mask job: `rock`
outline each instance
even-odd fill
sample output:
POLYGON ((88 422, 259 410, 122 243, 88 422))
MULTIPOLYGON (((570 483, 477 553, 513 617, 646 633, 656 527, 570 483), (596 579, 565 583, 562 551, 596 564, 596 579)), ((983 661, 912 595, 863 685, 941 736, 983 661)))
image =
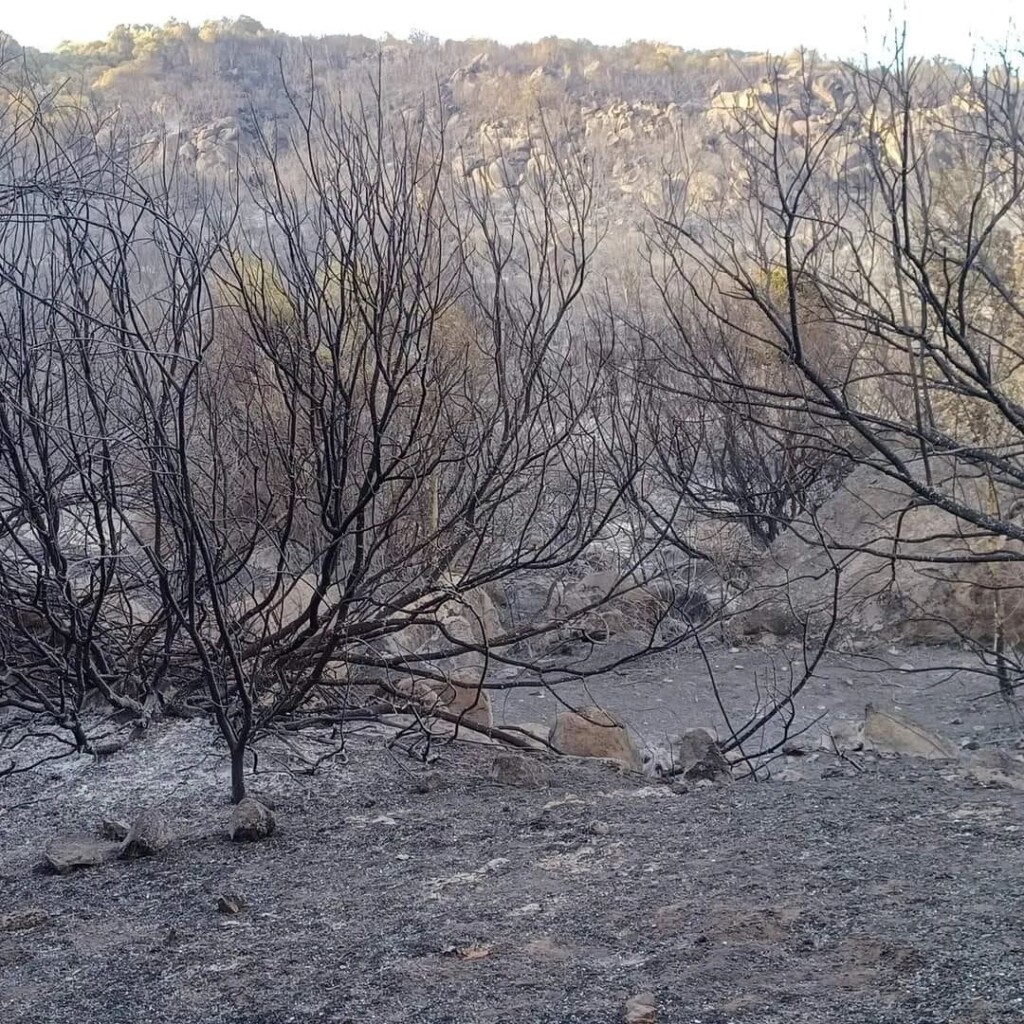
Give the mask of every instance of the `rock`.
POLYGON ((104 819, 101 824, 100 829, 100 833, 105 839, 117 842, 123 842, 127 836, 130 830, 127 823, 118 819, 104 819))
MULTIPOLYGON (((507 632, 498 608, 498 603, 508 603, 496 583, 462 590, 462 579, 456 575, 444 574, 439 581, 440 590, 425 595, 402 610, 417 622, 390 635, 387 641, 388 650, 398 655, 422 652, 451 646, 452 639, 471 645, 490 644, 507 632)), ((471 668, 480 669, 484 661, 477 655, 460 656, 443 667, 467 669, 467 658, 471 668)))
POLYGON ((0 915, 0 934, 27 930, 41 926, 50 920, 50 915, 40 908, 31 907, 0 915))
POLYGON ((47 865, 57 874, 66 874, 78 869, 100 865, 116 858, 120 848, 119 843, 100 840, 89 837, 68 837, 54 840, 45 847, 44 855, 47 865))
POLYGON ((404 703, 421 705, 426 711, 434 708, 438 703, 438 695, 427 682, 421 679, 407 678, 394 681, 390 686, 380 686, 373 695, 378 699, 391 701, 397 707, 401 707, 404 703))
POLYGON ((218 897, 217 904, 217 908, 220 913, 230 915, 236 915, 242 912, 247 906, 247 901, 244 896, 233 894, 224 894, 218 897))
MULTIPOLYGON (((838 631, 883 640, 900 638, 901 644, 972 641, 994 643, 996 616, 990 613, 995 593, 1002 593, 1002 632, 1007 638, 1024 636, 1024 610, 1017 561, 1024 547, 1019 541, 1000 542, 1006 561, 992 562, 983 557, 993 551, 994 538, 981 530, 964 530, 962 521, 940 508, 921 501, 915 492, 873 466, 863 465, 853 471, 831 497, 814 512, 813 519, 799 519, 774 542, 730 622, 739 634, 769 633, 802 636, 806 630, 816 635, 832 626, 836 581, 834 569, 838 563, 838 631)), ((1008 484, 994 484, 982 469, 959 459, 931 455, 927 474, 936 489, 973 508, 984 508, 994 496, 999 508, 1009 509, 1018 495, 1008 484)), ((927 476, 918 457, 907 454, 908 469, 918 480, 927 476)))
POLYGON ((861 751, 864 747, 864 722, 839 721, 834 724, 821 736, 820 745, 822 749, 831 752, 861 751))
POLYGON ((667 764, 663 756, 655 762, 655 772, 660 775, 676 776, 680 775, 689 780, 709 779, 714 780, 731 778, 731 767, 710 731, 702 728, 695 728, 669 738, 667 764))
POLYGON ((488 729, 494 726, 491 700, 487 690, 479 686, 479 677, 474 673, 452 673, 446 683, 434 683, 430 684, 437 695, 437 699, 449 714, 458 715, 462 722, 488 729))
POLYGON ((510 726, 502 726, 506 731, 522 735, 535 749, 546 750, 550 728, 547 724, 538 722, 528 722, 510 726))
POLYGON ((155 808, 148 808, 135 820, 120 849, 120 857, 127 859, 156 855, 166 848, 174 837, 168 823, 162 812, 155 808))
POLYGON ((604 570, 567 582, 556 597, 552 611, 554 617, 568 620, 567 627, 570 633, 577 633, 587 639, 602 640, 639 630, 646 634, 659 625, 669 613, 672 603, 672 587, 661 580, 645 580, 623 575, 614 570, 604 570))
POLYGON ((657 1006, 654 994, 648 991, 644 991, 632 996, 626 1001, 623 1012, 623 1018, 624 1024, 654 1024, 657 1018, 657 1006))
POLYGON ((577 711, 565 710, 558 714, 549 735, 549 742, 556 751, 573 756, 603 758, 616 761, 627 769, 638 771, 642 768, 642 758, 630 735, 608 712, 595 706, 587 706, 577 711))
POLYGON ((528 757, 519 754, 510 753, 497 755, 491 765, 491 779, 502 785, 528 789, 537 789, 545 787, 549 782, 548 774, 544 771, 543 767, 528 757))
POLYGON ((1024 761, 1006 752, 992 750, 969 756, 966 768, 966 774, 969 779, 979 785, 987 787, 1009 789, 1024 791, 1024 761))
POLYGON ((927 729, 918 723, 893 712, 879 710, 869 704, 865 709, 864 732, 865 746, 880 752, 932 759, 957 759, 958 749, 952 742, 927 729))
POLYGON ((276 819, 274 814, 267 806, 252 798, 245 798, 232 809, 230 825, 230 839, 235 842, 255 841, 269 837, 276 829, 276 819))

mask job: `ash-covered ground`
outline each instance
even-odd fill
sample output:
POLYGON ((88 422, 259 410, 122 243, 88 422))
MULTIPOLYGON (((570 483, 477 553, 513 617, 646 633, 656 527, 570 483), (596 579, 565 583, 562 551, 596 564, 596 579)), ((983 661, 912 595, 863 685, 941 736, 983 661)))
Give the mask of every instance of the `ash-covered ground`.
MULTIPOLYGON (((0 1018, 11 1022, 266 1023, 315 1021, 429 1024, 612 1024, 637 992, 653 992, 659 1021, 692 1024, 812 1022, 992 1022, 1024 1020, 1024 791, 981 787, 957 761, 810 752, 772 765, 786 781, 740 782, 683 791, 603 765, 540 755, 541 788, 504 785, 490 778, 496 747, 452 744, 428 767, 386 748, 385 733, 368 729, 307 775, 307 761, 331 748, 305 740, 266 746, 250 786, 276 808, 278 831, 252 845, 228 842, 227 767, 205 723, 163 722, 116 755, 58 762, 0 783, 0 1018), (109 863, 63 876, 40 872, 41 851, 53 836, 98 832, 104 818, 130 818, 154 805, 164 813, 177 839, 158 857, 109 863), (235 914, 217 909, 220 897, 245 907, 235 914)), ((867 701, 899 708, 964 745, 1015 750, 1015 732, 1004 705, 981 697, 989 682, 951 669, 953 652, 912 650, 888 660, 834 657, 800 702, 801 722, 819 721, 805 735, 807 748, 834 717, 854 717, 867 701)), ((675 657, 594 685, 590 696, 622 713, 644 738, 694 725, 722 726, 698 658, 675 657)), ((748 704, 751 666, 769 665, 762 651, 714 653, 727 708, 748 704)), ((554 698, 518 691, 496 710, 506 722, 543 721, 554 698)))

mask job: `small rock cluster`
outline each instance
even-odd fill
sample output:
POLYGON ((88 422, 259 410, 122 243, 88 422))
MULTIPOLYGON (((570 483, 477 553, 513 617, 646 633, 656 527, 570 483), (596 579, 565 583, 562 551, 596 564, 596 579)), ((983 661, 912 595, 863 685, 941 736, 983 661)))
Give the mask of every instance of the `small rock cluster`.
MULTIPOLYGON (((80 869, 98 866, 116 859, 132 860, 159 855, 169 847, 175 836, 166 816, 158 808, 150 807, 141 812, 130 827, 116 819, 105 819, 100 826, 101 838, 85 835, 58 837, 47 844, 43 853, 43 866, 54 873, 64 875, 80 869)), ((277 821, 272 810, 258 800, 246 797, 232 809, 229 831, 230 839, 235 842, 260 840, 273 835, 277 821)))

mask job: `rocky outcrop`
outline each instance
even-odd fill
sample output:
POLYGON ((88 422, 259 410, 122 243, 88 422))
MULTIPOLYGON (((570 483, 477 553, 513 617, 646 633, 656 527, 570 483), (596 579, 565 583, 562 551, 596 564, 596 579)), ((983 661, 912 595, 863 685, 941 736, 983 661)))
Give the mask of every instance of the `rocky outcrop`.
POLYGON ((191 171, 202 177, 215 177, 233 173, 236 169, 244 140, 242 128, 237 117, 225 116, 210 122, 189 128, 179 126, 149 133, 142 141, 143 150, 151 164, 169 168, 176 165, 191 171))
MULTIPOLYGON (((800 634, 806 623, 813 633, 820 633, 832 623, 835 591, 838 634, 910 642, 944 642, 965 639, 991 644, 999 625, 1008 641, 1024 638, 1024 581, 1017 562, 955 561, 980 557, 998 549, 1024 556, 1024 546, 991 537, 932 504, 922 503, 910 489, 870 466, 859 467, 817 512, 814 524, 798 521, 777 540, 765 558, 731 625, 741 634, 772 633, 777 635, 800 634)), ((933 459, 933 484, 978 509, 991 500, 988 481, 961 467, 955 472, 933 459)), ((1014 496, 997 492, 995 498, 1001 508, 1010 509, 1014 496)))

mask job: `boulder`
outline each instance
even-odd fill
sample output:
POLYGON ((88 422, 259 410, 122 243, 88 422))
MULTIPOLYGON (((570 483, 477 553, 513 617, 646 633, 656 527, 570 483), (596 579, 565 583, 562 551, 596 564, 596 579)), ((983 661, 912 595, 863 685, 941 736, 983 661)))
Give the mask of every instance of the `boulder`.
POLYGON ((912 720, 892 712, 876 709, 870 704, 866 706, 863 735, 865 747, 879 752, 931 759, 957 760, 960 752, 955 744, 912 720))
POLYGON ((242 913, 248 905, 245 897, 237 894, 223 894, 218 897, 217 904, 217 908, 220 913, 228 915, 236 915, 242 913))
POLYGON ((504 730, 520 736, 529 743, 531 747, 540 750, 546 750, 548 746, 548 738, 551 727, 545 723, 537 722, 527 722, 525 723, 518 723, 513 726, 503 725, 504 730))
MULTIPOLYGON (((456 574, 450 574, 440 578, 439 589, 397 610, 420 620, 388 635, 384 644, 390 655, 405 656, 449 648, 460 643, 471 645, 490 644, 507 632, 498 607, 499 603, 504 603, 504 595, 497 583, 460 590, 461 580, 456 574)), ((442 667, 449 669, 483 666, 483 656, 470 653, 447 659, 442 667)))
POLYGON ((156 855, 166 848, 174 838, 168 823, 162 812, 155 808, 149 808, 140 814, 131 827, 120 849, 120 855, 124 860, 156 855))
POLYGON ((671 588, 662 585, 662 581, 646 581, 612 570, 604 570, 573 580, 566 581, 555 595, 549 614, 553 617, 567 620, 566 630, 592 640, 601 640, 637 631, 650 632, 668 615, 672 603, 671 588))
MULTIPOLYGON (((1024 554, 1024 544, 991 536, 937 507, 923 503, 910 489, 871 466, 859 466, 816 512, 813 521, 797 520, 772 544, 730 624, 739 634, 773 633, 779 635, 821 634, 831 623, 838 565, 838 626, 840 633, 874 638, 877 642, 931 643, 968 640, 991 644, 1000 628, 1007 642, 1024 642, 1024 581, 1013 558, 1024 554), (984 561, 993 552, 1004 553, 1005 561, 984 561)), ((1017 495, 1011 489, 996 485, 970 466, 936 458, 929 461, 935 488, 976 509, 987 511, 994 495, 998 509, 1010 509, 1017 495)), ((924 467, 909 455, 906 460, 915 476, 924 479, 924 467)))
POLYGON ((276 631, 304 615, 318 593, 325 604, 337 599, 336 588, 330 588, 326 594, 322 592, 316 574, 311 572, 277 578, 276 552, 261 549, 252 556, 248 569, 249 576, 245 590, 237 597, 232 608, 232 614, 239 617, 250 613, 273 593, 275 598, 248 624, 254 635, 259 636, 265 631, 276 631))
POLYGON ((87 837, 67 837, 54 840, 47 845, 44 851, 45 862, 50 869, 59 874, 67 874, 75 870, 100 865, 116 858, 121 846, 116 842, 105 841, 87 837))
POLYGON ((573 756, 602 758, 616 761, 629 770, 639 771, 642 766, 642 758, 635 744, 626 729, 605 710, 594 706, 587 706, 578 711, 564 710, 558 714, 549 734, 549 742, 556 751, 573 756))
POLYGON ((387 686, 382 686, 378 688, 374 695, 376 699, 391 702, 397 706, 405 703, 418 705, 428 711, 440 704, 440 699, 435 689, 425 680, 413 678, 406 678, 393 681, 387 686))
POLYGON ((232 842, 244 842, 264 839, 272 835, 276 827, 276 819, 272 810, 255 798, 245 797, 232 809, 229 832, 232 842))
POLYGON ((437 619, 453 636, 477 643, 491 642, 506 632, 495 598, 504 599, 504 595, 497 583, 459 590, 462 584, 460 578, 454 574, 449 574, 440 581, 455 594, 441 605, 437 612, 437 619))

